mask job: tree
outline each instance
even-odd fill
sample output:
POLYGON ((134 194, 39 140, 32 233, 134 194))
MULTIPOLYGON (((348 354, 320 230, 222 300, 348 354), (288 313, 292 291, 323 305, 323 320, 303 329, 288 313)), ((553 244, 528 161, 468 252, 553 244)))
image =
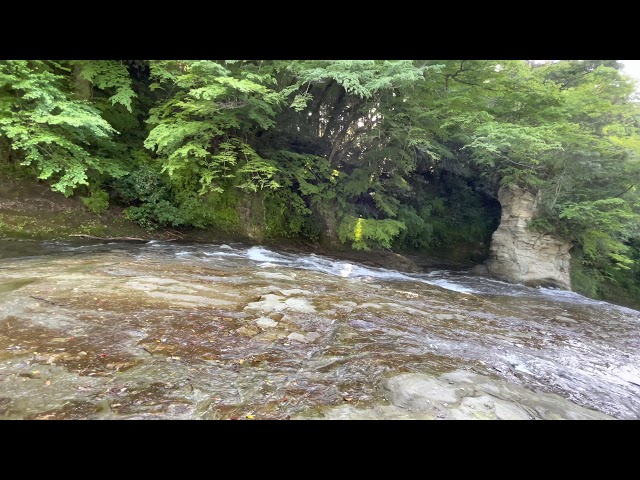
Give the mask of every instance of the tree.
MULTIPOLYGON (((118 133, 101 115, 98 109, 88 101, 74 99, 69 74, 72 68, 71 62, 37 61, 0 61, 0 134, 5 136, 10 142, 12 149, 19 153, 21 165, 31 167, 40 179, 52 181, 52 189, 70 196, 78 185, 89 185, 89 178, 95 174, 108 174, 112 176, 122 176, 127 172, 120 163, 111 161, 106 154, 113 145, 113 137, 118 133)), ((127 88, 125 78, 114 96, 114 101, 126 101, 131 98, 122 94, 122 89, 127 88)), ((93 78, 102 78, 97 72, 93 78)))

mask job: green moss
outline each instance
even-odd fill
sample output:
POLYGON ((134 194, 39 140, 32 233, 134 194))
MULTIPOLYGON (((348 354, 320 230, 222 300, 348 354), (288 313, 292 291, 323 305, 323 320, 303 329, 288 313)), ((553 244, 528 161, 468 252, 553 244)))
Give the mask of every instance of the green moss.
POLYGON ((15 279, 11 280, 5 281, 0 282, 0 293, 5 293, 14 291, 24 286, 32 283, 36 281, 35 279, 15 279))
POLYGON ((111 230, 107 225, 101 224, 98 220, 78 221, 78 212, 66 212, 48 216, 41 214, 27 213, 23 214, 0 212, 0 236, 25 239, 56 239, 65 238, 72 234, 85 234, 97 236, 106 235, 111 235, 111 230))
POLYGON ((98 218, 85 212, 73 210, 50 213, 37 211, 33 212, 20 212, 1 210, 0 215, 0 237, 9 237, 13 238, 46 240, 47 239, 62 239, 74 234, 82 234, 96 236, 114 237, 121 236, 135 237, 143 235, 144 231, 135 224, 116 218, 98 218))

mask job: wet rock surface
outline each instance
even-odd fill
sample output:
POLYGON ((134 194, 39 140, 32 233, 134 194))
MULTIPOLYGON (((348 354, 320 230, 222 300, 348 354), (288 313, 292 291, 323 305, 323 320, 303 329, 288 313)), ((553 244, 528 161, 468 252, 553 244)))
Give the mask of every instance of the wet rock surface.
POLYGON ((588 299, 569 292, 510 285, 457 272, 402 273, 314 255, 293 254, 235 244, 226 245, 110 242, 47 242, 18 247, 13 256, 6 240, 0 266, 0 419, 574 419, 640 419, 640 312, 588 299))
POLYGON ((396 375, 382 382, 382 387, 385 398, 389 399, 390 404, 364 408, 343 405, 329 409, 320 414, 323 419, 475 419, 524 420, 539 419, 550 420, 565 419, 588 420, 606 420, 615 418, 601 412, 579 407, 561 396, 553 394, 534 392, 515 384, 463 370, 459 370, 437 376, 412 373, 396 375))

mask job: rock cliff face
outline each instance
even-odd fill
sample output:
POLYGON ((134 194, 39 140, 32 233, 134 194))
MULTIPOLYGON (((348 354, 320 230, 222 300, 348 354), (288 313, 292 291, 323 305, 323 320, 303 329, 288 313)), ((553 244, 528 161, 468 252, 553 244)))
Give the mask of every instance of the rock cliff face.
POLYGON ((473 273, 489 276, 500 280, 534 286, 548 286, 570 290, 570 243, 550 235, 540 235, 527 229, 527 225, 536 212, 539 197, 518 187, 502 187, 498 194, 502 209, 500 225, 492 237, 489 259, 484 264, 473 268, 473 273))

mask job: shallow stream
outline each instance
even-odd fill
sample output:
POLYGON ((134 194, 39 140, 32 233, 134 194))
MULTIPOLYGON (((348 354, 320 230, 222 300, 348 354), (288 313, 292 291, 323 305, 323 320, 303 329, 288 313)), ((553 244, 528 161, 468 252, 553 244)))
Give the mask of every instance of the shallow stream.
POLYGON ((640 312, 559 290, 518 286, 451 271, 404 273, 311 254, 235 244, 182 244, 167 242, 22 242, 0 241, 0 419, 622 419, 640 419, 640 312))

